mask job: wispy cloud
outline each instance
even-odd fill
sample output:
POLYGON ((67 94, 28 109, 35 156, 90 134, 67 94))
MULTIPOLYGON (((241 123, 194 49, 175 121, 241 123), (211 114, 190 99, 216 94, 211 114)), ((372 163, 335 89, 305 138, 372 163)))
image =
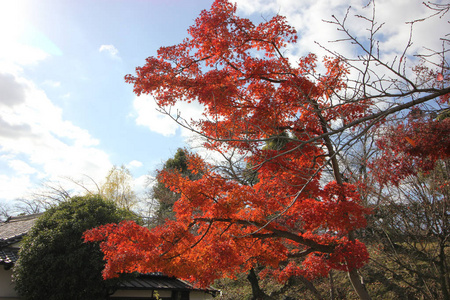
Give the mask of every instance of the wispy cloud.
POLYGON ((108 53, 109 56, 113 59, 119 60, 122 58, 120 58, 118 49, 113 45, 101 45, 99 49, 99 52, 103 52, 108 53))

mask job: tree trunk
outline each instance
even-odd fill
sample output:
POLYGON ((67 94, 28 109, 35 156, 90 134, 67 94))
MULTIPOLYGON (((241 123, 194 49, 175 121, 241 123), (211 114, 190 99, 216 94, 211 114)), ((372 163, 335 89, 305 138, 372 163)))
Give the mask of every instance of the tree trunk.
POLYGON ((272 298, 266 294, 264 292, 260 287, 259 285, 258 278, 253 268, 252 269, 251 268, 247 277, 251 285, 252 291, 252 295, 253 293, 251 300, 273 300, 273 298, 272 298))
POLYGON ((358 274, 356 269, 348 272, 348 275, 351 283, 354 289, 358 295, 360 299, 367 300, 371 300, 371 298, 362 282, 361 278, 358 274))
POLYGON ((448 274, 446 266, 445 242, 446 241, 442 241, 440 245, 440 249, 438 265, 440 282, 443 298, 445 300, 450 300, 450 296, 448 283, 447 280, 449 275, 448 274))
POLYGON ((306 286, 308 290, 310 290, 314 297, 318 300, 322 300, 324 299, 322 296, 312 283, 304 277, 302 276, 297 276, 302 283, 306 286))
MULTIPOLYGON (((323 139, 326 147, 328 151, 328 156, 330 160, 332 167, 334 176, 337 184, 342 185, 344 181, 340 172, 339 165, 334 148, 333 144, 329 136, 325 135, 323 139)), ((357 270, 352 270, 348 272, 349 278, 353 288, 358 295, 360 299, 365 300, 371 300, 371 298, 367 291, 365 287, 362 283, 360 277, 357 272, 357 270)), ((325 119, 322 114, 318 104, 313 99, 312 102, 316 110, 316 113, 321 123, 322 131, 324 134, 328 132, 327 123, 325 119)), ((354 232, 349 232, 348 236, 350 240, 354 240, 354 232)))
POLYGON ((334 283, 333 276, 333 272, 334 271, 330 270, 329 275, 330 291, 330 300, 334 300, 336 299, 334 283))

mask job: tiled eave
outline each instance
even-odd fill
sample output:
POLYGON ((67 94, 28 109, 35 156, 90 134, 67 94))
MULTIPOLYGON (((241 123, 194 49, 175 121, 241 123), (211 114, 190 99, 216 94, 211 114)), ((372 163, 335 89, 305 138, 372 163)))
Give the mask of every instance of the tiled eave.
POLYGON ((210 293, 214 294, 219 293, 219 291, 211 288, 207 289, 199 289, 194 287, 190 284, 182 280, 172 277, 167 276, 159 273, 154 273, 152 274, 144 274, 137 276, 139 277, 125 279, 121 280, 118 286, 118 289, 123 290, 163 290, 186 291, 201 291, 210 293))

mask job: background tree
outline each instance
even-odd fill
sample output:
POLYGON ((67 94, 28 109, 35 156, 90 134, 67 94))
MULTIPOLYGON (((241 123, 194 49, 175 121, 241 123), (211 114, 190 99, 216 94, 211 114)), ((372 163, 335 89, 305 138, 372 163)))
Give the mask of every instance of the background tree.
POLYGON ((408 285, 410 288, 407 292, 397 287, 399 293, 435 299, 450 299, 449 289, 450 285, 449 270, 450 260, 448 250, 450 246, 449 208, 450 202, 450 170, 449 166, 450 150, 450 119, 432 114, 417 108, 412 111, 407 119, 400 122, 387 133, 384 138, 377 141, 382 150, 380 155, 372 164, 373 172, 383 189, 374 219, 375 224, 370 226, 386 255, 384 259, 391 267, 379 263, 380 258, 374 257, 377 264, 394 275, 392 283, 398 286, 408 285))
MULTIPOLYGON (((342 21, 335 19, 330 22, 348 36, 347 40, 358 47, 356 58, 347 58, 333 51, 323 61, 324 72, 319 72, 317 56, 311 54, 294 63, 285 56, 287 45, 296 42, 296 32, 280 15, 258 25, 235 15, 236 7, 228 1, 216 0, 209 11, 204 11, 189 30, 190 38, 175 46, 160 48, 156 57, 149 57, 143 67, 136 68, 136 76, 128 75, 126 81, 132 83, 137 94, 147 93, 153 95, 162 111, 170 115, 172 105, 180 101, 196 101, 204 106, 204 119, 191 122, 184 121, 179 114, 171 115, 173 120, 207 138, 204 147, 228 157, 226 168, 219 168, 194 155, 188 156, 188 167, 193 172, 201 172, 203 177, 194 180, 169 172, 161 173, 167 186, 181 195, 173 207, 177 218, 149 231, 128 222, 115 227, 107 226, 86 233, 87 240, 105 240, 103 246, 115 250, 107 256, 108 264, 105 276, 113 276, 121 270, 133 271, 158 270, 185 278, 192 278, 204 285, 221 276, 233 277, 237 273, 250 270, 259 265, 266 267, 266 274, 283 281, 298 275, 309 279, 327 275, 331 269, 347 272, 355 291, 361 299, 371 299, 356 271, 368 262, 368 253, 364 244, 357 239, 356 231, 365 227, 368 213, 360 193, 362 181, 347 182, 338 155, 352 148, 357 139, 376 127, 385 126, 390 116, 397 115, 418 105, 444 97, 450 93, 450 88, 445 84, 432 86, 409 78, 405 62, 409 43, 394 61, 383 61, 383 49, 377 49, 376 33, 382 31, 372 16, 357 16, 368 23, 368 39, 362 42, 344 27, 348 16, 342 21), (248 184, 232 156, 244 157, 245 165, 251 166, 257 177, 253 184, 248 184), (263 147, 273 141, 278 144, 283 139, 283 147, 263 147)), ((437 104, 434 111, 439 112, 443 108, 437 104)))
POLYGON ((187 178, 192 179, 199 178, 201 174, 195 174, 188 169, 187 156, 188 150, 179 148, 173 158, 169 158, 164 164, 162 170, 158 170, 156 176, 155 183, 152 187, 151 192, 151 197, 159 203, 155 213, 155 225, 161 225, 168 219, 173 221, 175 217, 175 213, 173 210, 174 203, 180 198, 180 194, 171 190, 163 181, 163 172, 176 172, 187 178))
POLYGON ((19 259, 14 269, 14 276, 17 291, 26 299, 47 299, 52 300, 75 299, 105 299, 108 294, 114 286, 114 280, 104 281, 100 273, 104 267, 103 254, 100 250, 99 245, 95 243, 83 244, 82 235, 85 230, 109 223, 116 223, 122 221, 127 214, 123 211, 119 210, 113 202, 104 200, 99 196, 85 196, 83 197, 74 197, 56 207, 49 208, 38 220, 23 242, 19 259))
POLYGON ((13 211, 10 206, 6 203, 2 202, 0 202, 0 222, 7 220, 10 216, 12 216, 13 211))
POLYGON ((133 189, 133 178, 129 170, 123 165, 119 167, 113 166, 106 176, 105 182, 100 188, 101 194, 104 198, 112 201, 116 203, 118 207, 123 209, 130 210, 134 208, 138 201, 137 197, 133 189))
MULTIPOLYGON (((55 206, 62 202, 67 201, 70 197, 71 191, 66 190, 60 183, 54 182, 48 182, 43 184, 39 190, 34 190, 29 196, 21 198, 15 199, 15 201, 10 204, 5 204, 5 213, 10 216, 15 215, 26 215, 31 214, 40 213, 53 206, 55 206)), ((72 183, 72 180, 68 180, 72 183)))

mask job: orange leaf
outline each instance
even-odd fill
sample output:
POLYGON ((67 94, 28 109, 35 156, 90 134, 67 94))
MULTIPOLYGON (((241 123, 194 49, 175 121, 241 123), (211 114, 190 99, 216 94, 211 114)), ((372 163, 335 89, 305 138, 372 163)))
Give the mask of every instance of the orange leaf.
POLYGON ((416 146, 416 142, 410 138, 406 136, 405 137, 406 141, 414 147, 416 146))

